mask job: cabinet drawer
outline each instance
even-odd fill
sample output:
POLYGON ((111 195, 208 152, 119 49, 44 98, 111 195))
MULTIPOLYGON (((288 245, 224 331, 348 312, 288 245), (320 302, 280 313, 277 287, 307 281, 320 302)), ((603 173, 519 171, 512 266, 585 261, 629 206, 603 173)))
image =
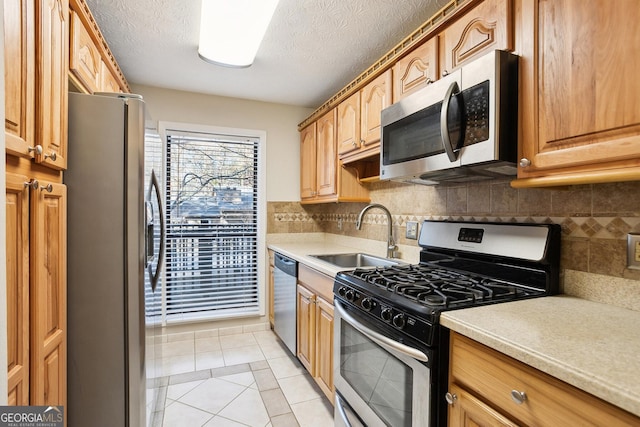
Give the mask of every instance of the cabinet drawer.
POLYGON ((303 264, 299 264, 298 271, 298 281, 308 288, 313 291, 331 304, 333 304, 333 285, 334 279, 331 277, 311 268, 310 268, 303 264))
POLYGON ((609 426, 638 425, 640 420, 632 415, 591 395, 522 363, 465 337, 452 333, 451 342, 450 379, 519 423, 535 426, 559 426, 564 425, 599 426, 609 426), (523 392, 527 395, 523 403, 517 404, 512 398, 512 391, 523 392))

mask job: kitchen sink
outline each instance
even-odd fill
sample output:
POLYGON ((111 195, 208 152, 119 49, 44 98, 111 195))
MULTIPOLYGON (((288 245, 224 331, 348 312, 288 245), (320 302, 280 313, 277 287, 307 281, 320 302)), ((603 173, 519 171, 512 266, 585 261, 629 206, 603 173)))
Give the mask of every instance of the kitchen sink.
POLYGON ((347 253, 345 254, 337 254, 311 255, 311 256, 320 260, 334 265, 339 267, 350 268, 373 267, 379 267, 397 265, 402 263, 399 261, 393 260, 364 253, 347 253))

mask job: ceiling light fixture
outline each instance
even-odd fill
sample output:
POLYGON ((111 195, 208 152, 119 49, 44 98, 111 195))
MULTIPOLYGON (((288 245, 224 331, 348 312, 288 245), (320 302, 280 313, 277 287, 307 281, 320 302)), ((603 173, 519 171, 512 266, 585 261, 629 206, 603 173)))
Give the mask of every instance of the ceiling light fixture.
POLYGON ((199 49, 198 54, 205 61, 219 65, 231 67, 247 67, 252 64, 279 0, 202 0, 199 49))

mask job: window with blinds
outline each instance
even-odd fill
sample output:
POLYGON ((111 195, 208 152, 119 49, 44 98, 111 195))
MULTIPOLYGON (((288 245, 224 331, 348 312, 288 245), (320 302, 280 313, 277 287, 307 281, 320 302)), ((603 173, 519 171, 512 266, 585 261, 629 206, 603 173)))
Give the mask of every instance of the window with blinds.
POLYGON ((212 318, 259 312, 257 253, 258 144, 260 138, 167 131, 165 153, 165 183, 166 252, 163 303, 167 322, 184 320, 212 318))

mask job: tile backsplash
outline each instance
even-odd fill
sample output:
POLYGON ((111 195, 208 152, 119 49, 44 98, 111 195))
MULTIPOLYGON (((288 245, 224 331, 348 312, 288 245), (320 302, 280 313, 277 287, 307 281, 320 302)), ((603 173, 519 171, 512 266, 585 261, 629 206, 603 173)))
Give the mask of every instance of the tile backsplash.
MULTIPOLYGON (((453 186, 430 186, 385 182, 369 184, 371 201, 385 205, 392 213, 394 235, 398 243, 417 246, 417 241, 405 239, 406 222, 428 219, 447 219, 477 221, 553 223, 562 225, 561 269, 636 280, 640 280, 640 271, 626 268, 626 245, 627 233, 640 233, 640 182, 585 185, 548 189, 513 189, 506 180, 453 186)), ((366 214, 361 231, 355 229, 355 219, 365 203, 339 203, 303 205, 297 202, 269 202, 268 207, 268 233, 323 232, 386 241, 387 221, 382 211, 373 209, 366 214)))

